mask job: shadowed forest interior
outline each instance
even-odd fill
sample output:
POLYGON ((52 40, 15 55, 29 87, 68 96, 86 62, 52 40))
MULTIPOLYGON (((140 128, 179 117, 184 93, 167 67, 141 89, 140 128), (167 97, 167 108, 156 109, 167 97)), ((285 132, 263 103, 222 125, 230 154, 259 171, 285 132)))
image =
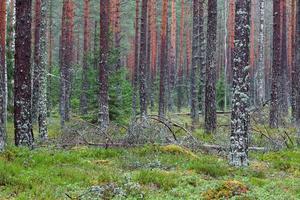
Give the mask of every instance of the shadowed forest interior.
POLYGON ((300 0, 0 0, 0 199, 207 199, 271 199, 300 199, 300 76, 300 0))

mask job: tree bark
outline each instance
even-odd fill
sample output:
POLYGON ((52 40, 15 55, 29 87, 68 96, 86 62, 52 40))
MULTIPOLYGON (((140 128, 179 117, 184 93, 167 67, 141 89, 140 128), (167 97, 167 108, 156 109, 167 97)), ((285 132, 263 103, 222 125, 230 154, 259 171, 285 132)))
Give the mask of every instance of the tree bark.
POLYGON ((32 129, 31 114, 32 111, 31 106, 31 99, 32 95, 31 90, 31 7, 32 3, 31 0, 16 0, 16 22, 15 57, 14 85, 14 116, 15 138, 15 144, 18 146, 27 146, 32 147, 34 141, 32 129))
POLYGON ((100 34, 100 62, 99 67, 100 75, 99 73, 100 87, 100 94, 99 99, 100 107, 100 113, 99 118, 100 128, 103 130, 107 130, 107 129, 109 125, 109 115, 108 94, 108 66, 109 46, 109 0, 108 1, 108 2, 100 1, 100 25, 101 29, 100 34))
POLYGON ((199 0, 193 0, 193 31, 192 52, 192 58, 191 79, 191 111, 192 125, 193 127, 199 123, 199 108, 198 95, 198 91, 196 79, 196 76, 200 67, 200 42, 199 36, 200 38, 199 27, 199 18, 201 17, 199 11, 199 0))
MULTIPOLYGON (((296 46, 295 51, 296 49, 295 56, 295 75, 299 75, 300 73, 300 0, 297 0, 296 7, 296 17, 297 15, 296 22, 296 46)), ((295 81, 295 90, 296 96, 295 94, 296 100, 296 111, 295 116, 296 120, 296 125, 298 129, 298 137, 297 142, 299 146, 300 144, 300 81, 299 76, 295 81)))
POLYGON ((159 103, 159 115, 160 117, 164 117, 166 108, 165 105, 166 102, 165 101, 166 98, 165 93, 166 90, 165 79, 167 75, 166 73, 167 63, 166 53, 167 51, 167 35, 168 11, 168 0, 163 0, 162 15, 161 34, 161 46, 160 69, 160 84, 159 103))
POLYGON ((147 61, 146 56, 147 52, 147 48, 146 44, 147 38, 146 39, 147 33, 147 10, 148 0, 142 0, 142 11, 140 29, 140 48, 139 67, 139 81, 140 91, 139 89, 140 95, 140 108, 141 116, 146 116, 147 114, 147 93, 146 89, 147 89, 146 83, 147 61))
POLYGON ((280 102, 279 96, 280 82, 280 75, 281 53, 281 46, 282 42, 281 33, 281 17, 280 0, 274 0, 273 3, 273 56, 272 77, 272 82, 271 95, 270 116, 270 127, 274 128, 278 128, 280 120, 280 114, 279 110, 280 106, 279 102, 280 102))
POLYGON ((5 78, 6 70, 6 1, 1 1, 0 4, 0 151, 3 151, 5 147, 6 139, 6 108, 5 104, 6 100, 6 82, 5 78))
POLYGON ((234 58, 233 77, 233 92, 232 107, 233 105, 231 120, 230 152, 229 157, 231 165, 239 167, 248 166, 248 145, 249 141, 248 137, 249 127, 249 112, 248 114, 249 106, 249 42, 250 32, 249 28, 250 26, 250 0, 236 0, 235 29, 235 41, 233 54, 234 58))
POLYGON ((89 22, 90 14, 90 0, 84 0, 84 35, 83 54, 83 59, 82 78, 82 92, 80 101, 81 109, 81 114, 86 115, 88 112, 88 91, 89 87, 88 80, 88 62, 90 47, 90 20, 89 22))
POLYGON ((217 23, 217 1, 215 0, 209 0, 208 3, 208 22, 207 37, 208 35, 207 44, 207 54, 206 61, 207 59, 206 68, 206 81, 205 88, 206 86, 205 93, 205 131, 208 133, 214 133, 216 130, 216 117, 217 119, 216 112, 216 45, 217 23))

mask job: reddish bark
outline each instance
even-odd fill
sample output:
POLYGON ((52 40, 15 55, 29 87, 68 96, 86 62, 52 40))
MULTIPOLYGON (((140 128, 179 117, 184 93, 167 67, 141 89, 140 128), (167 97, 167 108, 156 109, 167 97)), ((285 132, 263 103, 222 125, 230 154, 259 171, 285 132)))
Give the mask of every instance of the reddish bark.
POLYGON ((235 0, 229 0, 229 13, 227 21, 228 33, 228 41, 227 58, 228 73, 227 75, 230 83, 232 80, 232 64, 233 66, 232 60, 233 62, 232 57, 233 57, 232 53, 234 45, 234 39, 235 33, 234 29, 235 25, 235 0))
POLYGON ((161 46, 160 68, 160 85, 159 104, 159 115, 160 117, 164 117, 166 108, 165 101, 166 97, 165 96, 166 87, 165 82, 166 84, 165 79, 167 76, 166 72, 167 64, 166 51, 167 53, 167 35, 168 11, 168 0, 163 0, 162 11, 162 15, 161 34, 161 46))
POLYGON ((31 8, 32 4, 31 0, 16 0, 16 27, 15 50, 14 89, 14 115, 15 137, 15 143, 17 146, 24 145, 32 147, 34 138, 33 137, 32 127, 31 120, 31 99, 32 95, 31 88, 31 8))
POLYGON ((150 32, 150 36, 151 40, 150 44, 151 54, 150 52, 151 61, 150 65, 152 77, 155 78, 157 71, 157 24, 156 19, 157 15, 156 10, 156 0, 150 0, 151 3, 149 3, 151 9, 150 10, 150 26, 149 24, 150 32))
POLYGON ((100 1, 100 25, 101 29, 100 34, 100 59, 99 70, 100 92, 99 100, 100 106, 100 113, 99 118, 100 126, 102 130, 106 130, 108 128, 109 124, 109 115, 108 94, 108 67, 109 45, 109 0, 108 1, 100 1))

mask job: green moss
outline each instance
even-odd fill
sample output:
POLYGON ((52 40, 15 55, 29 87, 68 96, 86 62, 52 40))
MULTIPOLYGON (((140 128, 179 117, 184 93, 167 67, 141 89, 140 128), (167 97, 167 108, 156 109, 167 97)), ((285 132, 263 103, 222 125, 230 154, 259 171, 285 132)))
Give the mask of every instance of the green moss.
POLYGON ((208 175, 212 177, 216 178, 224 176, 229 175, 229 167, 224 164, 217 161, 218 162, 213 162, 213 160, 203 159, 199 160, 193 161, 188 164, 188 169, 193 170, 200 174, 208 175))

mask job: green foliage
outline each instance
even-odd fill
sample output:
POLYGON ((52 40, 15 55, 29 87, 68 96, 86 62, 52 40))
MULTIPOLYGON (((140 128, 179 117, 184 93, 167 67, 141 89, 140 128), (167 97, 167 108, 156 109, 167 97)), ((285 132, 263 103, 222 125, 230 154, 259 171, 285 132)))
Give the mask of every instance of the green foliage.
MULTIPOLYGON (((224 86, 226 86, 225 81, 224 73, 221 73, 221 75, 217 82, 216 90, 217 96, 216 95, 217 101, 217 108, 220 110, 224 110, 225 108, 225 97, 227 88, 224 86)), ((228 100, 227 96, 226 97, 228 100)), ((228 105, 228 102, 227 103, 228 105)))
POLYGON ((141 170, 143 171, 139 171, 135 176, 134 179, 140 183, 145 185, 149 185, 154 184, 156 187, 161 188, 165 190, 169 190, 177 185, 176 180, 176 175, 175 173, 159 170, 141 170))

